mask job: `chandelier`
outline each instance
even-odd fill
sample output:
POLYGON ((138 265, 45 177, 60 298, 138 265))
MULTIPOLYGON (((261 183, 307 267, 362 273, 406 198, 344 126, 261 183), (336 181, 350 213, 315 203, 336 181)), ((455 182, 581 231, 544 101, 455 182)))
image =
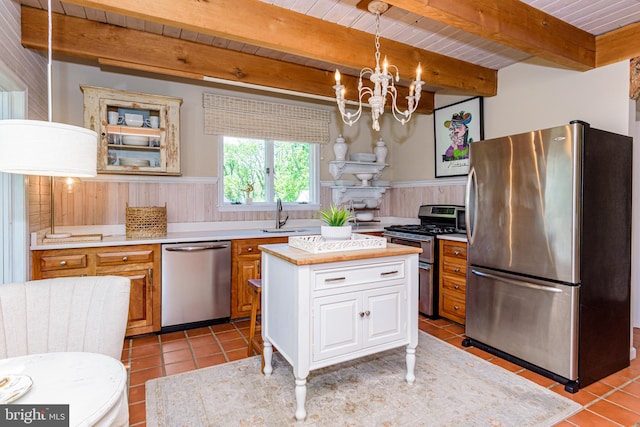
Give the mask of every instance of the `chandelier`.
POLYGON ((380 64, 380 36, 379 31, 380 15, 388 9, 388 5, 384 1, 374 0, 368 4, 368 10, 376 16, 375 38, 375 69, 366 67, 361 70, 358 85, 358 109, 354 113, 345 111, 345 87, 340 82, 340 73, 336 69, 335 76, 336 83, 334 86, 337 104, 344 123, 350 126, 359 120, 362 112, 363 99, 368 96, 368 103, 370 107, 373 122, 372 127, 375 131, 380 131, 379 118, 384 112, 388 94, 391 98, 390 107, 395 119, 403 124, 407 123, 417 108, 423 83, 421 79, 421 69, 419 64, 416 71, 416 79, 411 83, 407 100, 407 110, 401 111, 397 105, 398 94, 394 81, 399 82, 399 69, 394 65, 389 65, 385 56, 381 69, 380 64), (363 85, 363 77, 368 77, 373 84, 373 88, 363 85), (391 74, 390 69, 395 69, 395 77, 391 74))

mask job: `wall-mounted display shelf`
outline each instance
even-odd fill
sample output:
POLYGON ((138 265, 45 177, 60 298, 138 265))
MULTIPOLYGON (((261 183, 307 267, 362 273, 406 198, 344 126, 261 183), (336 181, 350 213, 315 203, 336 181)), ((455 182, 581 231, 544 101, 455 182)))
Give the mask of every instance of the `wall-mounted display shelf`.
POLYGON ((99 136, 97 167, 98 173, 140 174, 153 175, 180 175, 180 107, 183 99, 156 95, 139 93, 81 85, 84 96, 84 126, 97 132, 99 136))

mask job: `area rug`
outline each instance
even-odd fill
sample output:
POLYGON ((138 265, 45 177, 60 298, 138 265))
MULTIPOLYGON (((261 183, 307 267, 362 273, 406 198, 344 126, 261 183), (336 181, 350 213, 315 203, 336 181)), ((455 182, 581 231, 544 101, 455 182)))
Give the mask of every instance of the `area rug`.
POLYGON ((581 409, 580 405, 549 390, 420 331, 415 371, 416 382, 409 386, 405 380, 406 367, 404 347, 314 371, 307 378, 306 420, 297 422, 294 416, 295 406, 294 379, 291 367, 278 353, 274 353, 273 362, 274 371, 270 378, 260 374, 260 357, 254 357, 185 373, 146 381, 146 425, 167 427, 234 426, 474 426, 551 426, 581 409))

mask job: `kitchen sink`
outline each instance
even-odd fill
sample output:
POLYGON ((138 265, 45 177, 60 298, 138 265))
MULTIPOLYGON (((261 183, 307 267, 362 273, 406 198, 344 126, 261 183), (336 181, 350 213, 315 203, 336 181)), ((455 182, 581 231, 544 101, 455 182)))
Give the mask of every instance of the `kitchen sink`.
POLYGON ((263 229, 262 231, 265 233, 276 233, 280 234, 289 233, 300 233, 304 232, 313 233, 319 234, 319 229, 309 228, 304 228, 302 229, 263 229))

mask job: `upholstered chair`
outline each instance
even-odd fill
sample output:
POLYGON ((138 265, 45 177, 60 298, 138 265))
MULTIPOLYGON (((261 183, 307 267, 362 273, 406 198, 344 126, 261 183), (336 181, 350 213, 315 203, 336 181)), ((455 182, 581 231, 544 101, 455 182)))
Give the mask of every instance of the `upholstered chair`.
POLYGON ((121 356, 128 316, 130 282, 128 278, 117 276, 87 276, 47 279, 18 283, 0 284, 0 358, 20 356, 30 354, 63 351, 82 351, 105 354, 120 360, 121 356))

